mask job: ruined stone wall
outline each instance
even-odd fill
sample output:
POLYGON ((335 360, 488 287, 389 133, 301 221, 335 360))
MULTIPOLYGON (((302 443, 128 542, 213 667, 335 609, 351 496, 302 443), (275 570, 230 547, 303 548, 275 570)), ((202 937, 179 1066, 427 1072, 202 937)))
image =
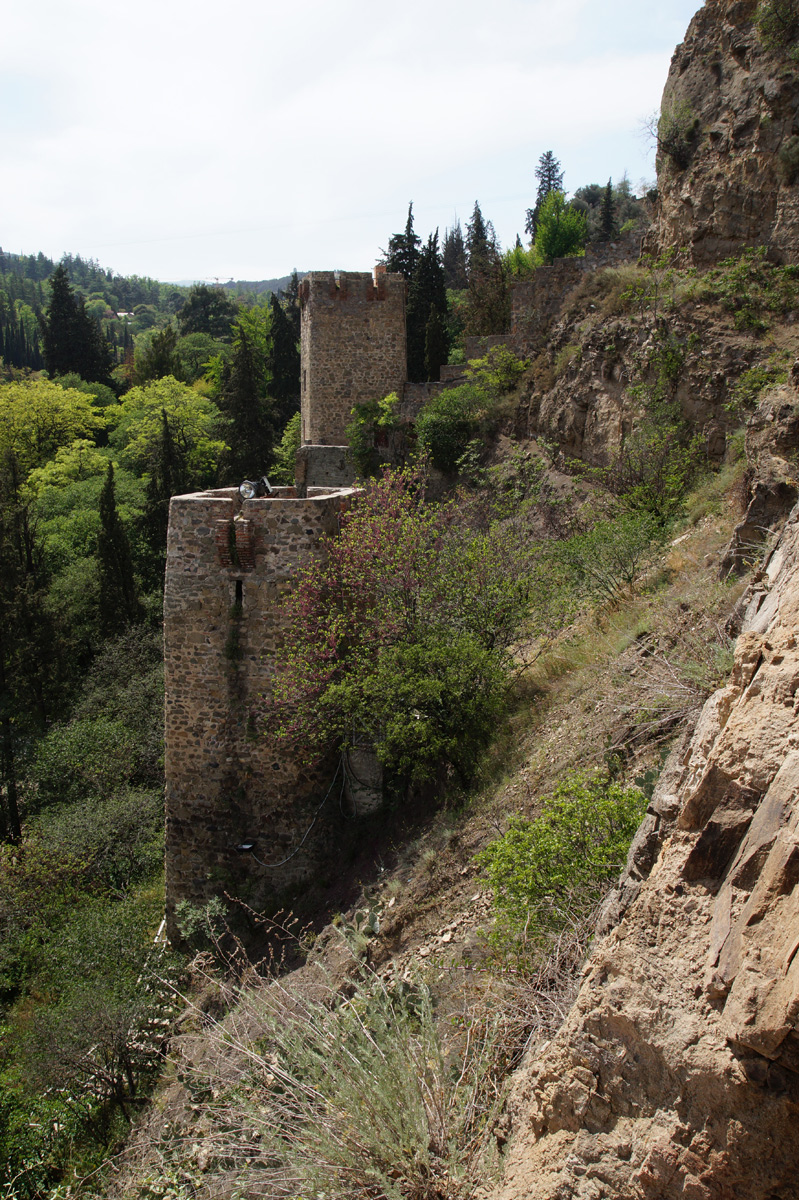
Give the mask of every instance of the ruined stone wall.
POLYGON ((332 779, 330 763, 310 769, 275 741, 265 723, 263 697, 268 691, 284 628, 278 607, 298 568, 319 554, 322 535, 337 533, 339 518, 353 494, 350 489, 323 490, 298 500, 293 489, 282 488, 273 497, 240 502, 236 488, 173 497, 170 506, 164 610, 165 647, 166 843, 167 912, 174 932, 174 906, 180 899, 200 903, 228 888, 255 901, 271 887, 281 888, 307 875, 323 853, 331 832, 326 807, 299 853, 274 871, 235 849, 253 839, 257 858, 264 864, 276 864, 292 853, 309 827, 332 779))
POLYGON ((345 445, 345 431, 354 403, 382 397, 393 391, 402 392, 406 377, 405 282, 401 275, 375 269, 375 274, 352 272, 312 272, 300 284, 301 322, 301 390, 302 436, 303 444, 345 445))
MULTIPOLYGON (((511 333, 507 339, 481 339, 486 342, 508 343, 517 354, 530 355, 537 353, 547 339, 553 322, 560 310, 566 297, 578 284, 584 272, 597 270, 638 260, 642 241, 639 233, 632 231, 612 242, 588 245, 584 256, 556 259, 552 264, 538 267, 531 277, 513 285, 511 291, 511 333)), ((467 357, 473 356, 467 344, 467 357)))

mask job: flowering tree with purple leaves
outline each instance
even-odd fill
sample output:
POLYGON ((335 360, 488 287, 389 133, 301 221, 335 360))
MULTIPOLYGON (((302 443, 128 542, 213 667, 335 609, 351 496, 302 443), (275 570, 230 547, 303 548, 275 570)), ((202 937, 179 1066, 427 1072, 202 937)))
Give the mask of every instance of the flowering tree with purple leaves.
POLYGON ((381 479, 368 484, 342 519, 340 534, 326 543, 324 558, 304 569, 287 603, 286 649, 269 703, 282 736, 302 746, 310 759, 368 738, 390 778, 400 783, 431 778, 443 769, 464 784, 470 780, 505 708, 512 664, 510 649, 528 607, 525 544, 499 524, 481 532, 462 525, 456 500, 432 506, 424 498, 425 472, 419 468, 386 472, 381 479))

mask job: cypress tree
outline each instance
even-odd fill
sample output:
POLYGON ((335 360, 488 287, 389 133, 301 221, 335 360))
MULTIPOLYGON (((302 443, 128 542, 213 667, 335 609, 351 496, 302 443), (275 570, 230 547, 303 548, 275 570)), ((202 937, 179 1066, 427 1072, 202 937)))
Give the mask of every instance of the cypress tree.
POLYGON ((413 206, 411 201, 409 207, 405 230, 402 234, 392 235, 389 241, 388 250, 383 252, 385 256, 385 263, 389 271, 401 273, 408 282, 412 280, 419 256, 419 248, 422 240, 415 234, 413 226, 413 206))
POLYGON ((276 402, 274 420, 278 429, 283 429, 290 418, 300 408, 300 357, 298 342, 291 319, 277 297, 273 295, 270 300, 271 320, 271 346, 268 357, 268 366, 271 376, 270 393, 276 402))
POLYGON ((108 635, 120 632, 128 625, 141 619, 143 614, 138 597, 129 542, 116 506, 113 464, 109 462, 106 478, 99 500, 100 529, 98 534, 97 555, 100 578, 100 621, 103 632, 108 635))
POLYGON ((42 322, 45 364, 51 377, 75 372, 87 381, 109 384, 112 362, 110 349, 97 322, 85 310, 83 297, 75 294, 70 285, 66 267, 62 261, 50 277, 51 297, 46 318, 42 322))
POLYGON ((615 231, 615 209, 612 185, 612 180, 609 179, 604 192, 600 220, 600 240, 611 240, 615 231))
POLYGON ((442 261, 446 287, 455 290, 461 290, 466 288, 468 284, 466 254, 463 236, 459 220, 453 229, 445 231, 442 249, 442 261))
POLYGON ((471 220, 467 224, 466 246, 468 254, 468 310, 465 325, 465 333, 472 335, 484 335, 501 334, 505 332, 510 318, 510 299, 503 264, 492 223, 484 220, 479 204, 476 202, 471 220))
POLYGON ((446 324, 441 314, 434 305, 431 305, 428 320, 425 331, 425 372, 427 380, 439 380, 441 367, 447 362, 449 351, 449 340, 446 324))
MULTIPOLYGON (((149 344, 140 354, 135 366, 135 379, 137 384, 141 384, 170 375, 179 380, 183 377, 183 367, 177 348, 178 334, 170 322, 164 329, 154 332, 149 344)), ((127 325, 125 331, 127 335, 127 325)))
POLYGON ((165 566, 169 507, 171 497, 188 491, 190 486, 184 456, 175 444, 166 410, 162 408, 160 436, 155 444, 146 491, 146 501, 141 520, 141 529, 149 550, 150 560, 146 570, 148 586, 162 586, 165 566))
POLYGON ((299 280, 298 273, 295 267, 292 272, 288 287, 282 300, 285 313, 291 325, 295 343, 299 343, 301 334, 301 315, 299 295, 299 280))
POLYGON ((435 309, 443 320, 447 310, 446 291, 444 273, 438 246, 438 229, 430 237, 418 257, 415 272, 409 288, 406 319, 407 339, 407 361, 408 377, 410 381, 420 381, 432 377, 427 373, 426 360, 426 333, 431 308, 435 309))
POLYGON ((231 421, 228 439, 230 450, 227 466, 231 473, 242 478, 259 476, 267 470, 271 462, 275 437, 274 418, 274 402, 269 393, 271 378, 269 367, 270 337, 270 313, 268 309, 253 309, 241 312, 235 325, 232 352, 223 372, 219 404, 231 421))

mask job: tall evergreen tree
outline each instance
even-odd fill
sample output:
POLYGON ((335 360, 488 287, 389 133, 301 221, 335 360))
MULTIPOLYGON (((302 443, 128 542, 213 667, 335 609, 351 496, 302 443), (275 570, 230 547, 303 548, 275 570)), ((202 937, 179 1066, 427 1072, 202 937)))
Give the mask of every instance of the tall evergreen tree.
POLYGON ((223 370, 219 406, 230 419, 228 470, 235 476, 256 478, 268 470, 272 457, 275 438, 275 404, 270 394, 271 376, 269 367, 270 341, 270 310, 256 308, 240 312, 234 328, 232 353, 223 370))
POLYGON ((237 303, 220 287, 212 288, 205 284, 199 284, 192 287, 187 298, 177 315, 180 332, 182 336, 192 333, 206 333, 218 340, 229 341, 238 311, 237 303))
POLYGON ((186 493, 190 488, 185 455, 175 443, 166 410, 162 408, 160 435, 154 446, 147 487, 145 508, 141 521, 142 533, 149 549, 149 562, 146 572, 148 586, 159 587, 163 585, 166 556, 169 504, 172 496, 186 493))
POLYGON ((421 239, 415 234, 413 226, 413 206, 411 201, 409 207, 405 230, 402 234, 392 235, 389 241, 388 250, 383 252, 385 256, 385 263, 389 271, 401 273, 408 282, 413 278, 420 252, 421 239))
POLYGON ((299 293, 299 280, 298 273, 295 267, 292 272, 288 286, 282 298, 282 303, 286 315, 292 327, 295 343, 299 343, 301 334, 300 326, 301 322, 301 315, 299 293))
POLYGON ((434 305, 431 305, 425 332, 425 378, 429 380, 439 380, 441 367, 448 361, 449 349, 449 340, 447 327, 444 318, 434 305))
POLYGON ((506 331, 510 317, 510 299, 505 272, 492 222, 484 220, 479 204, 475 202, 473 214, 467 225, 466 247, 468 256, 468 308, 464 331, 470 335, 483 335, 501 334, 506 331))
POLYGON ((72 292, 66 266, 62 261, 50 277, 51 298, 46 317, 42 322, 45 364, 51 377, 75 372, 87 381, 109 384, 112 361, 110 348, 97 322, 86 312, 82 295, 72 292))
POLYGON ((560 162, 551 150, 545 152, 540 158, 534 173, 538 183, 535 207, 527 210, 525 226, 526 231, 534 240, 537 228, 539 214, 544 200, 551 191, 563 191, 563 173, 560 162))
POLYGON ((60 642, 55 636, 52 617, 46 606, 47 581, 42 544, 36 533, 31 501, 22 491, 22 474, 15 455, 10 451, 0 465, 0 779, 3 785, 0 794, 0 840, 15 842, 21 837, 17 781, 17 761, 19 744, 44 729, 59 699, 57 688, 61 674, 60 642))
POLYGON ((468 285, 466 256, 464 240, 459 220, 453 229, 445 231, 442 249, 442 260, 446 287, 455 290, 465 289, 468 285))
POLYGON ((98 533, 97 554, 100 582, 100 616, 101 628, 106 635, 120 633, 129 625, 141 619, 142 611, 138 596, 129 541, 116 507, 114 475, 113 464, 109 462, 106 478, 99 501, 100 529, 98 533))
POLYGON ((615 229, 615 208, 612 184, 612 179, 609 179, 604 192, 600 220, 600 236, 601 240, 611 240, 614 235, 615 229))
POLYGON ((271 375, 270 393, 276 402, 273 420, 278 430, 282 430, 290 418, 300 408, 300 355, 298 345, 298 338, 291 319, 277 297, 273 295, 270 300, 271 326, 271 345, 268 356, 268 368, 271 375))
POLYGON ((406 321, 407 339, 407 359, 408 377, 410 381, 421 381, 429 378, 426 365, 426 333, 432 307, 443 320, 447 311, 446 290, 443 267, 438 245, 438 229, 431 235, 418 257, 415 271, 408 290, 406 321))

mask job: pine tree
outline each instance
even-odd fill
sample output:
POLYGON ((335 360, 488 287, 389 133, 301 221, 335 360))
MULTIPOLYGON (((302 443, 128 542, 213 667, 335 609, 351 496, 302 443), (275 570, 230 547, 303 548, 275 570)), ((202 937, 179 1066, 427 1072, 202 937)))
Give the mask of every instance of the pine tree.
POLYGON ((614 235, 615 229, 615 208, 612 184, 612 180, 609 179, 604 192, 600 220, 600 240, 611 240, 614 235))
POLYGON ((442 260, 446 287, 455 290, 465 289, 468 285, 465 245, 459 220, 453 229, 445 231, 442 250, 442 260))
POLYGON ((169 505, 172 496, 186 493, 190 487, 185 457, 175 443, 166 410, 162 408, 160 436, 154 446, 146 492, 145 508, 141 520, 141 531, 149 550, 149 563, 146 568, 147 584, 153 588, 162 586, 165 568, 169 505))
POLYGON ((97 553, 100 581, 100 614, 101 628, 106 635, 120 633, 126 626, 141 620, 142 610, 138 597, 129 542, 116 506, 113 464, 109 462, 106 478, 99 501, 100 529, 98 533, 97 553))
POLYGON ((271 375, 270 393, 275 401, 274 421, 277 428, 282 430, 290 418, 300 408, 300 357, 298 342, 291 319, 277 297, 273 295, 270 301, 271 323, 271 346, 268 356, 268 368, 271 375))
POLYGON ((269 365, 269 357, 271 346, 269 309, 255 309, 240 312, 234 328, 232 353, 223 371, 219 405, 231 421, 228 439, 230 450, 227 466, 232 475, 242 478, 259 476, 267 471, 271 462, 275 437, 275 404, 270 394, 271 376, 269 365))
POLYGON ((284 295, 281 299, 284 311, 292 327, 295 343, 299 343, 301 334, 301 314, 299 294, 299 280, 298 273, 295 267, 292 272, 288 287, 284 295))
POLYGON ((0 465, 0 779, 3 785, 0 801, 0 840, 15 842, 21 838, 17 781, 17 748, 29 741, 32 733, 42 733, 59 701, 58 688, 63 666, 61 640, 56 638, 52 616, 46 604, 47 584, 43 546, 36 532, 32 501, 22 490, 23 477, 15 454, 8 453, 0 465))
POLYGON ((429 380, 439 380, 441 368, 448 360, 449 350, 449 341, 447 328, 442 314, 431 304, 428 320, 425 331, 425 377, 429 380))
POLYGON ((409 207, 405 230, 402 234, 392 235, 389 241, 388 250, 383 252, 385 256, 385 263, 389 271, 401 273, 409 283, 412 279, 415 271, 420 251, 421 240, 415 233, 413 227, 413 206, 411 201, 409 207))
POLYGON ((438 244, 438 229, 430 237, 418 257, 415 272, 409 288, 406 317, 408 380, 419 381, 431 378, 426 368, 426 332, 432 307, 443 320, 447 311, 445 279, 438 244))
POLYGON ((540 158, 534 173, 538 183, 535 207, 527 210, 526 215, 525 230, 534 240, 537 228, 539 214, 544 200, 551 191, 563 191, 563 172, 559 161, 552 151, 547 151, 540 158))
POLYGON ((42 322, 45 364, 51 377, 75 372, 87 381, 109 384, 112 361, 110 349, 97 322, 85 310, 83 297, 74 293, 70 285, 66 266, 62 261, 50 278, 51 297, 46 318, 42 322))
POLYGON ((503 264, 492 223, 485 221, 477 201, 471 219, 467 224, 466 248, 468 255, 468 308, 464 331, 470 335, 488 335, 505 333, 510 317, 510 299, 503 264))

